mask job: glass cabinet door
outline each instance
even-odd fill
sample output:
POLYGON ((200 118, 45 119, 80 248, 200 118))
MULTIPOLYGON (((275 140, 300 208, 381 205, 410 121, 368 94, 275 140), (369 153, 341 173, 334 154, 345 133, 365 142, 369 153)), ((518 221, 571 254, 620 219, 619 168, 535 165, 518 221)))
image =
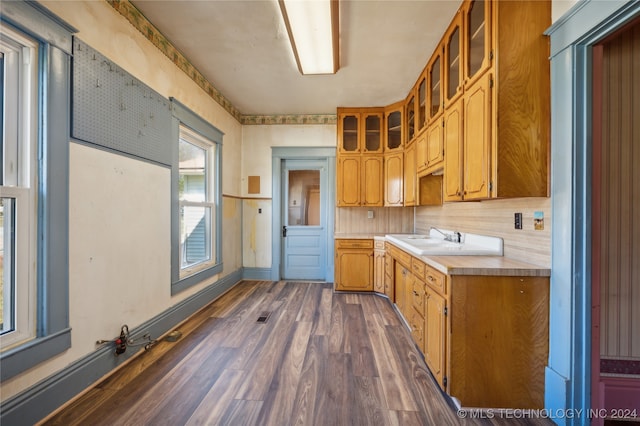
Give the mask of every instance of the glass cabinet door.
POLYGON ((365 152, 382 152, 382 114, 365 114, 364 119, 364 136, 365 134, 364 148, 365 152))
POLYGON ((490 4, 484 0, 475 0, 470 3, 466 13, 466 46, 467 52, 466 77, 471 80, 474 76, 478 76, 490 65, 490 4))
POLYGON ((386 116, 386 142, 385 151, 395 150, 402 146, 402 113, 400 109, 389 111, 386 116))
POLYGON ((429 118, 433 118, 440 112, 442 103, 441 96, 441 64, 440 55, 436 55, 432 60, 429 70, 430 94, 429 92, 430 108, 429 118))
POLYGON ((359 148, 358 146, 359 132, 358 117, 355 113, 351 115, 344 115, 341 120, 342 130, 342 138, 341 151, 346 152, 357 152, 359 148))
POLYGON ((413 139, 415 135, 415 96, 410 96, 409 100, 406 105, 407 125, 407 143, 413 139))
POLYGON ((419 132, 426 124, 426 78, 427 77, 423 76, 419 84, 418 89, 418 110, 417 127, 419 132))
POLYGON ((450 101, 461 93, 462 70, 461 69, 461 55, 462 51, 461 46, 461 30, 459 20, 460 14, 453 22, 448 32, 445 36, 445 57, 444 61, 445 71, 445 79, 446 83, 445 100, 450 101))

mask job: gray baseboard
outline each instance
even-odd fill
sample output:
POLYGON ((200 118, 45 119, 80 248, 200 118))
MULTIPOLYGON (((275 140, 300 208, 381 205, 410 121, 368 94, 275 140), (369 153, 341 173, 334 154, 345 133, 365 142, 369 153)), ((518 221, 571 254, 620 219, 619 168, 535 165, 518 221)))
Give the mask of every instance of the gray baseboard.
POLYGON ((245 267, 243 270, 242 279, 252 280, 273 281, 271 276, 272 272, 271 268, 249 268, 245 267))
MULTIPOLYGON (((74 362, 67 367, 2 403, 0 407, 0 424, 13 426, 32 425, 38 422, 140 351, 144 348, 130 349, 121 355, 115 358, 113 346, 105 346, 74 362)), ((152 338, 161 336, 208 304, 231 288, 243 278, 242 268, 216 281, 204 289, 130 331, 131 336, 134 340, 148 333, 152 338)))

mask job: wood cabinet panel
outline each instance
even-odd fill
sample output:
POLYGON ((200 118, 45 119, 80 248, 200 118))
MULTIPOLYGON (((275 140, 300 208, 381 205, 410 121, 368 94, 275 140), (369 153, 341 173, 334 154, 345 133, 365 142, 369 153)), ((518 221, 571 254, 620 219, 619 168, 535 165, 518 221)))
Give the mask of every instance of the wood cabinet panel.
MULTIPOLYGON (((446 347, 446 331, 447 331, 445 310, 446 306, 446 299, 438 294, 428 287, 425 288, 425 349, 424 353, 426 362, 439 385, 446 390, 444 382, 445 373, 446 347)), ((484 388, 480 384, 476 384, 480 389, 484 388)))
POLYGON ((354 155, 352 156, 339 156, 337 163, 337 205, 341 207, 356 206, 360 206, 360 181, 361 177, 360 168, 360 156, 354 155))
POLYGON ((445 153, 444 160, 444 178, 443 189, 445 201, 457 201, 462 200, 463 190, 462 184, 463 180, 463 122, 462 118, 463 110, 463 99, 459 98, 456 102, 448 106, 444 114, 444 137, 444 149, 445 153))
POLYGON ((414 206, 416 203, 416 182, 417 178, 416 169, 416 143, 410 145, 405 149, 404 156, 404 179, 403 183, 404 187, 404 206, 414 206))
POLYGON ((373 240, 343 240, 337 239, 335 245, 335 289, 339 291, 372 291, 374 278, 373 257, 373 240), (370 248, 353 248, 359 244, 368 244, 370 248))
POLYGON ((427 173, 435 171, 442 168, 444 159, 443 134, 443 121, 439 119, 433 122, 428 128, 426 137, 427 139, 426 166, 426 171, 427 173))
POLYGON ((380 249, 374 249, 374 285, 373 291, 380 293, 385 293, 385 251, 380 249))
POLYGON ((544 407, 544 372, 548 357, 549 327, 549 279, 544 277, 466 276, 453 276, 451 287, 451 331, 449 393, 459 399, 464 406, 538 408, 544 407))
POLYGON ((402 152, 399 152, 385 155, 384 167, 385 169, 384 175, 385 185, 384 197, 385 195, 385 206, 402 206, 404 198, 403 194, 404 180, 404 176, 403 165, 404 161, 402 152))
POLYGON ((463 175, 464 187, 463 196, 464 200, 485 199, 490 197, 491 139, 491 83, 492 75, 488 73, 464 95, 464 108, 463 131, 464 138, 463 157, 463 175))
POLYGON ((362 173, 362 206, 383 206, 384 203, 383 198, 383 173, 383 157, 380 155, 362 155, 360 162, 362 173))

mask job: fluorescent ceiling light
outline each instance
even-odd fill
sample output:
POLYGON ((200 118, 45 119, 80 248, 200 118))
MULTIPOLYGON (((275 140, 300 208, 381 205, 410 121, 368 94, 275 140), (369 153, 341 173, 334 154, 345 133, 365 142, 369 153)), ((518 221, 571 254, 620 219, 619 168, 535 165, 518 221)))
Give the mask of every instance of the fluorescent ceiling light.
POLYGON ((279 0, 280 7, 289 35, 290 40, 298 67, 302 74, 334 74, 339 69, 339 35, 338 0, 279 0))

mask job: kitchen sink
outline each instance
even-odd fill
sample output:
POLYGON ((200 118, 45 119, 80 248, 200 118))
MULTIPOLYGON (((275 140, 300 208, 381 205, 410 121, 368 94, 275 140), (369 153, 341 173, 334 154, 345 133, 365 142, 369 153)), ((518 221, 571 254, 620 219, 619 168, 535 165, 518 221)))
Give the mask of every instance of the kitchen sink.
POLYGON ((442 231, 446 234, 455 235, 455 231, 440 230, 438 231, 432 229, 428 235, 424 234, 389 234, 384 237, 388 240, 393 243, 411 253, 418 256, 427 255, 488 255, 503 256, 503 241, 501 238, 468 233, 459 234, 461 243, 445 240, 442 231))

